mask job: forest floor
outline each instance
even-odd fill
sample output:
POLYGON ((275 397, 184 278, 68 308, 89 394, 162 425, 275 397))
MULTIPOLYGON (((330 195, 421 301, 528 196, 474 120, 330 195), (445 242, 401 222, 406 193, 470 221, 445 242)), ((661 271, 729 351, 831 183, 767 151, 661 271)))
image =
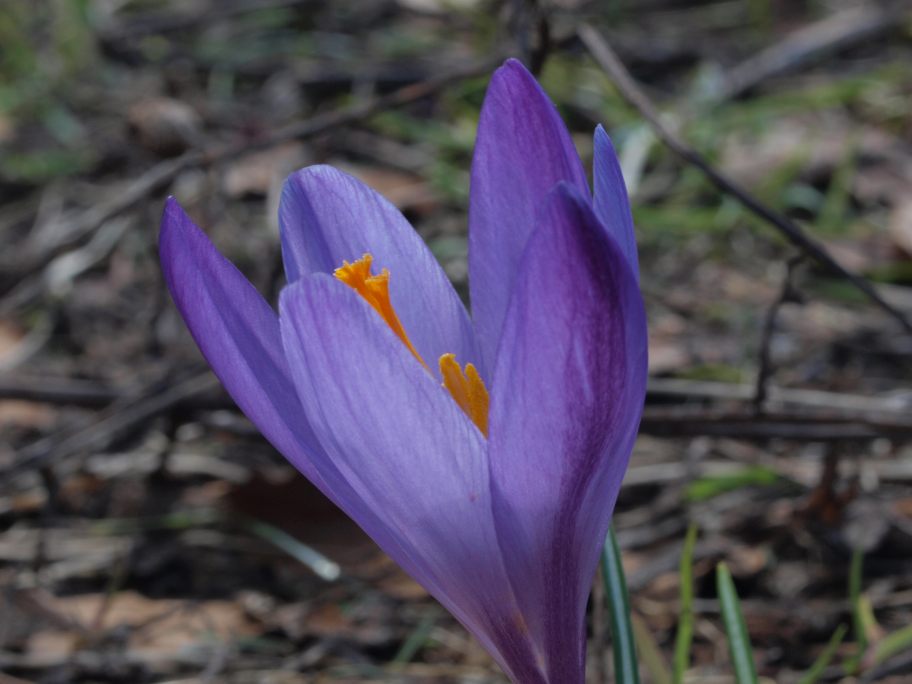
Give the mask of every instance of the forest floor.
MULTIPOLYGON (((504 678, 475 640, 261 438, 211 376, 162 284, 155 245, 164 198, 171 193, 273 303, 282 284, 276 210, 282 180, 293 169, 319 162, 340 166, 389 197, 414 224, 465 295, 468 173, 478 115, 490 71, 508 54, 542 66, 540 81, 563 113, 588 167, 593 126, 603 122, 619 148, 634 207, 650 330, 650 384, 644 421, 615 516, 643 658, 642 680, 665 684, 680 609, 680 555, 689 524, 700 530, 694 554, 694 647, 687 682, 733 682, 712 575, 719 560, 729 564, 741 597, 759 674, 768 681, 798 682, 842 625, 846 633, 819 682, 912 681, 912 582, 912 337, 895 315, 912 317, 912 18, 908 3, 781 0, 554 2, 544 17, 531 2, 397 0, 65 1, 4 0, 0 13, 0 467, 0 684, 86 682, 502 682, 504 678), (576 31, 583 24, 603 35, 661 114, 661 123, 720 175, 802 230, 843 268, 872 282, 881 305, 740 201, 740 197, 670 149, 576 31)), ((610 669, 602 592, 591 603, 590 675, 595 683, 610 669)))

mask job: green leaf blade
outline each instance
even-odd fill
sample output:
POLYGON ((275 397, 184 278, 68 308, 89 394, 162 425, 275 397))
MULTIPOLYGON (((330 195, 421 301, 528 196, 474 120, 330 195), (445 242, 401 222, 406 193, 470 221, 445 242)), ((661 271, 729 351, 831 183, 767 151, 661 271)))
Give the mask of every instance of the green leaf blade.
POLYGON ((735 672, 735 677, 737 684, 757 684, 757 676, 754 664, 751 645, 739 600, 730 571, 724 563, 719 563, 716 576, 718 593, 723 621, 725 625, 730 652, 735 672))
POLYGON ((640 684, 634 633, 631 621, 629 599, 623 567, 621 561, 621 555, 613 527, 604 546, 602 559, 603 563, 603 580, 607 596, 612 640, 612 647, 615 670, 615 681, 619 684, 640 684))
POLYGON ((823 674, 825 670, 829 665, 843 641, 849 629, 844 625, 840 625, 830 639, 827 645, 809 669, 801 678, 797 684, 815 684, 823 674))
POLYGON ((680 612, 675 641, 672 683, 677 684, 682 684, 685 672, 690 667, 690 653, 693 639, 694 623, 693 600, 694 596, 693 577, 693 560, 697 536, 697 526, 692 523, 687 530, 679 568, 680 586, 680 612))

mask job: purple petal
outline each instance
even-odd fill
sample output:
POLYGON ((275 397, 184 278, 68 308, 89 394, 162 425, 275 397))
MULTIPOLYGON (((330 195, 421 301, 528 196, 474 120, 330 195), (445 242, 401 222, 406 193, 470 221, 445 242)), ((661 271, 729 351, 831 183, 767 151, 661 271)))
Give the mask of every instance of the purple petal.
POLYGON ((322 451, 302 410, 285 361, 276 314, 244 276, 218 252, 204 233, 197 227, 173 198, 168 198, 162 220, 159 247, 164 278, 173 298, 194 339, 215 373, 240 408, 274 446, 320 488, 323 482, 311 465, 311 457, 322 451))
POLYGON ((527 247, 504 328, 493 379, 489 445, 495 518, 509 575, 531 633, 544 653, 549 681, 583 682, 585 641, 584 615, 587 596, 638 426, 645 390, 646 319, 637 282, 622 251, 605 231, 586 198, 565 184, 550 194, 545 213, 527 247))
POLYGON ((554 106, 528 71, 517 60, 508 60, 492 77, 481 113, 471 173, 469 220, 469 261, 472 314, 479 346, 488 369, 492 369, 501 330, 520 263, 520 258, 548 193, 559 181, 569 182, 584 193, 588 193, 588 185, 583 167, 567 130, 554 106))
MULTIPOLYGON (((160 253, 164 276, 172 295, 194 338, 212 368, 239 406, 276 448, 331 499, 337 502, 340 496, 351 496, 348 488, 333 481, 335 486, 330 488, 314 463, 324 464, 322 470, 333 477, 333 470, 325 465, 327 460, 301 405, 283 349, 279 320, 274 311, 236 268, 220 254, 201 230, 196 227, 174 199, 169 199, 164 214, 160 239, 160 253)), ((367 511, 368 525, 378 526, 376 516, 367 511)))
POLYGON ((607 133, 602 126, 598 124, 594 136, 594 160, 593 164, 594 188, 594 210, 616 241, 630 264, 635 275, 639 280, 639 270, 634 225, 626 187, 619 162, 615 150, 607 133))
POLYGON ((446 353, 455 353, 460 362, 478 362, 473 333, 465 308, 440 265, 402 214, 383 197, 355 178, 329 166, 311 166, 289 176, 283 191, 279 213, 285 266, 289 283, 312 273, 331 273, 346 260, 351 262, 368 252, 374 256, 374 273, 386 267, 390 272, 390 294, 391 300, 410 339, 429 367, 436 368, 439 357, 446 353))
POLYGON ((280 321, 286 354, 301 401, 326 451, 314 463, 343 509, 370 534, 379 545, 471 630, 516 681, 542 682, 525 635, 516 624, 517 612, 512 590, 505 574, 492 516, 485 439, 436 379, 415 363, 410 352, 363 299, 331 276, 316 274, 285 288, 280 299, 280 321))

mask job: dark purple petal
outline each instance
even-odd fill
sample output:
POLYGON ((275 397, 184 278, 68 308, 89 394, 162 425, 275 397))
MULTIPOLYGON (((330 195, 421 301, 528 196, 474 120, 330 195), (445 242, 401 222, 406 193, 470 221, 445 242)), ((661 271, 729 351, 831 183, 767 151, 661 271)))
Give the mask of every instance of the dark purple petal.
POLYGON ((527 638, 516 622, 519 617, 510 584, 506 577, 492 517, 485 439, 435 378, 414 362, 410 352, 362 298, 333 277, 315 273, 284 289, 280 301, 280 320, 285 350, 301 402, 326 452, 313 461, 340 506, 373 537, 378 544, 473 632, 517 682, 543 682, 530 651, 527 638))
POLYGON ((584 617, 588 592, 636 434, 643 404, 646 378, 646 326, 642 298, 626 257, 595 215, 587 198, 565 184, 552 192, 537 229, 529 241, 506 320, 493 377, 489 446, 495 519, 508 572, 531 634, 544 654, 549 682, 583 682, 584 676, 585 636, 584 617))
POLYGON ((619 162, 610 138, 602 126, 598 124, 594 136, 594 160, 593 164, 594 190, 594 208, 596 213, 608 229, 622 250, 638 280, 639 270, 634 226, 626 187, 619 162))
POLYGON ((390 272, 390 297, 408 336, 429 367, 436 369, 439 357, 445 353, 454 353, 461 362, 479 362, 471 325, 464 307, 446 275, 423 241, 400 212, 383 197, 355 178, 329 166, 312 166, 292 174, 284 185, 279 214, 285 267, 289 283, 312 273, 332 273, 345 260, 352 262, 368 252, 373 255, 374 273, 386 267, 390 272))
POLYGON ((517 60, 508 60, 492 77, 481 113, 471 172, 469 220, 469 263, 472 316, 480 349, 488 369, 492 369, 501 330, 523 251, 548 193, 558 182, 567 181, 584 193, 589 193, 586 176, 569 134, 556 109, 529 72, 517 60))
POLYGON ((322 452, 301 407, 286 364, 276 314, 244 276, 218 252, 205 234, 197 227, 173 198, 168 198, 162 220, 159 247, 162 270, 169 290, 194 339, 215 373, 239 407, 271 443, 317 486, 321 486, 320 477, 311 465, 312 455, 322 452))

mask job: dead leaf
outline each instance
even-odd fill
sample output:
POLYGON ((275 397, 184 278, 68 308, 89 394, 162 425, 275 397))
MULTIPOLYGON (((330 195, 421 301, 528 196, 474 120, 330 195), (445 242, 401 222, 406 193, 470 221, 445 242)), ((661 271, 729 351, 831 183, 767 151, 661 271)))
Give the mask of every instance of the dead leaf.
POLYGON ((26 651, 30 653, 40 654, 45 657, 69 655, 78 649, 80 642, 80 635, 75 632, 67 632, 55 630, 45 630, 34 634, 27 640, 26 651))
POLYGON ((134 104, 127 113, 127 120, 131 131, 140 145, 157 154, 164 156, 172 156, 182 153, 194 145, 200 139, 202 124, 200 118, 194 109, 184 102, 164 97, 155 97, 142 100, 134 104))
POLYGON ((682 317, 670 312, 663 312, 650 321, 650 333, 648 341, 648 355, 649 371, 651 375, 664 374, 680 370, 694 362, 693 356, 688 349, 687 326, 686 321, 682 317))
POLYGON ((50 651, 67 654, 79 647, 84 638, 74 638, 79 632, 99 634, 110 630, 127 628, 131 630, 126 643, 131 651, 164 655, 173 654, 195 643, 212 641, 213 637, 227 641, 258 633, 255 626, 249 622, 240 604, 234 601, 218 600, 195 602, 166 599, 150 599, 130 590, 110 596, 103 594, 87 594, 65 597, 52 597, 48 602, 48 607, 75 625, 75 630, 48 629, 33 634, 27 642, 26 651, 47 655, 50 651))
POLYGON ((10 426, 20 428, 39 430, 51 427, 57 419, 57 411, 47 404, 41 404, 27 401, 11 400, 1 400, 0 405, 0 427, 10 426))
POLYGON ((767 127, 759 136, 754 134, 733 136, 724 145, 721 164, 724 170, 749 187, 760 185, 773 173, 799 160, 803 178, 812 178, 829 174, 844 161, 847 148, 851 143, 854 154, 867 160, 889 159, 896 144, 895 139, 874 127, 859 128, 844 118, 822 119, 816 116, 802 116, 777 121, 776 125, 767 127))
POLYGON ((8 320, 0 320, 0 366, 6 365, 18 352, 23 340, 26 336, 26 331, 21 327, 12 321, 8 320))
POLYGON ((740 578, 751 577, 755 576, 763 570, 769 563, 769 554, 767 548, 738 545, 730 548, 727 553, 726 560, 730 568, 733 575, 740 578))
POLYGON ((344 163, 339 165, 345 171, 352 174, 386 198, 401 210, 412 210, 421 213, 427 213, 437 206, 437 198, 425 180, 417 175, 385 167, 358 165, 344 163))
POLYGON ((912 198, 906 196, 893 210, 890 216, 888 227, 890 235, 895 245, 901 249, 907 256, 912 256, 912 198))
POLYGON ((834 240, 823 241, 826 248, 836 261, 850 271, 864 273, 889 260, 889 255, 882 252, 881 246, 870 240, 866 240, 864 245, 859 240, 850 239, 834 240))
POLYGON ((0 115, 0 143, 5 143, 11 141, 15 134, 15 127, 12 120, 8 117, 0 115))
POLYGON ((424 588, 403 571, 399 570, 397 565, 393 571, 378 583, 378 588, 391 597, 402 600, 420 600, 425 598, 429 595, 424 588))
POLYGON ((890 159, 873 165, 866 165, 863 172, 855 175, 852 185, 852 194, 860 203, 874 205, 881 203, 894 204, 902 201, 908 193, 910 184, 912 180, 912 166, 904 161, 890 159))
POLYGON ((278 185, 293 171, 307 163, 306 148, 299 142, 289 142, 275 147, 243 156, 230 165, 223 179, 223 190, 229 196, 235 198, 249 196, 266 196, 273 188, 278 185))
POLYGON ((308 631, 321 636, 337 636, 352 631, 352 620, 342 610, 339 605, 333 603, 319 606, 307 613, 306 620, 308 631))

